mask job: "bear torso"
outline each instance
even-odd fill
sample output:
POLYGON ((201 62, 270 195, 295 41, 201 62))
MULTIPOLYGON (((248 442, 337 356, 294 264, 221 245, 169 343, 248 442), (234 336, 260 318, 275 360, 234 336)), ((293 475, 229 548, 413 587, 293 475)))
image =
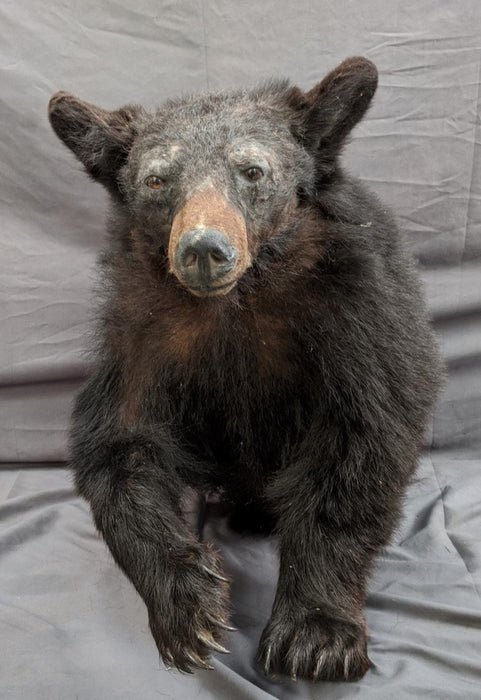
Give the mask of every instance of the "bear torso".
MULTIPOLYGON (((143 419, 172 426, 187 448, 213 466, 207 478, 215 486, 223 485, 234 490, 257 488, 264 479, 295 457, 304 437, 315 421, 330 430, 349 431, 350 425, 395 419, 406 426, 407 436, 423 429, 425 405, 430 404, 432 380, 428 368, 433 345, 421 309, 419 292, 392 221, 368 201, 371 221, 329 221, 320 208, 305 219, 311 223, 299 229, 283 250, 260 252, 257 262, 228 297, 199 300, 181 287, 163 263, 137 246, 107 255, 108 278, 117 282, 106 308, 106 347, 115 348, 122 375, 119 413, 126 426, 143 419)), ((363 191, 355 192, 357 212, 363 203, 363 191)))

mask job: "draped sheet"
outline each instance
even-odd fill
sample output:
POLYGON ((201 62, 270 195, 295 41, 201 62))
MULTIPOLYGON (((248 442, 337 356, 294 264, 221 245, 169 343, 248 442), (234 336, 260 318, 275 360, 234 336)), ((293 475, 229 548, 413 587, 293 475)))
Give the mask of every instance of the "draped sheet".
POLYGON ((481 697, 481 188, 480 127, 481 7, 478 0, 327 2, 188 0, 98 0, 37 2, 3 0, 0 6, 0 210, 0 698, 11 700, 263 699, 420 698, 475 700, 481 697), (152 107, 179 93, 250 85, 273 76, 286 76, 306 90, 346 56, 363 53, 380 67, 380 83, 373 107, 355 131, 343 159, 348 170, 362 178, 394 210, 419 262, 430 307, 448 365, 449 378, 429 433, 418 474, 406 497, 405 516, 393 540, 380 559, 370 583, 367 607, 372 668, 362 681, 349 684, 294 682, 285 678, 267 679, 254 664, 256 646, 273 599, 279 561, 273 539, 241 538, 228 530, 222 518, 211 515, 203 532, 221 551, 232 582, 233 623, 239 630, 228 634, 229 656, 214 657, 215 671, 184 675, 163 669, 148 629, 146 609, 96 533, 86 504, 75 496, 66 462, 66 436, 71 400, 90 370, 83 351, 96 288, 93 264, 103 242, 106 198, 100 187, 88 181, 70 153, 57 141, 46 120, 46 106, 51 93, 61 88, 110 109, 132 101, 152 107))

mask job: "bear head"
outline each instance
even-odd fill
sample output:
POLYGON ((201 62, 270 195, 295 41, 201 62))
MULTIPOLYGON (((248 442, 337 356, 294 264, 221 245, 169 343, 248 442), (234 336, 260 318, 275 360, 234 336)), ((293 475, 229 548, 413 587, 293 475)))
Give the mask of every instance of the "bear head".
POLYGON ((256 89, 171 100, 152 114, 140 107, 130 105, 114 111, 105 110, 83 101, 66 92, 57 92, 49 102, 49 116, 52 128, 83 164, 89 175, 107 188, 124 221, 139 233, 155 255, 167 256, 170 271, 184 287, 197 296, 226 295, 250 267, 261 248, 285 233, 285 222, 291 220, 296 208, 313 201, 320 189, 328 187, 338 172, 338 156, 349 133, 368 108, 377 86, 377 69, 367 58, 355 57, 346 60, 313 88, 305 92, 282 81, 268 83, 256 89))

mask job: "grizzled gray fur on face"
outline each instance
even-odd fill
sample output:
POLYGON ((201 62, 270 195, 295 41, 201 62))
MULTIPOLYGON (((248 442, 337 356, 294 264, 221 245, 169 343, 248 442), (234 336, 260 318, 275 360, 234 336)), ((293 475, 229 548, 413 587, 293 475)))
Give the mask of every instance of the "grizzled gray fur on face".
POLYGON ((338 158, 347 136, 366 111, 377 87, 377 69, 364 58, 347 59, 307 93, 284 82, 273 82, 253 90, 172 100, 151 115, 135 105, 108 112, 61 91, 51 98, 49 115, 53 128, 93 177, 107 188, 112 201, 108 243, 101 259, 105 289, 93 375, 76 399, 70 435, 71 462, 79 493, 89 501, 94 519, 117 562, 147 604, 151 631, 163 661, 184 671, 208 667, 211 652, 221 651, 229 627, 228 584, 218 553, 193 530, 181 511, 185 492, 194 489, 205 504, 212 491, 222 498, 232 529, 277 537, 281 562, 276 597, 259 644, 258 661, 266 672, 319 680, 355 680, 370 668, 364 607, 368 577, 379 551, 389 540, 400 515, 402 497, 416 467, 426 426, 440 385, 442 368, 413 263, 386 208, 341 169, 338 158))

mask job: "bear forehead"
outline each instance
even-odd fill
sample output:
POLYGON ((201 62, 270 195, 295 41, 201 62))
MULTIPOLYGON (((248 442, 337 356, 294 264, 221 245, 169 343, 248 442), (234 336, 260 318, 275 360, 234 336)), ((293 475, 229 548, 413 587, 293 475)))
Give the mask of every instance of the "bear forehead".
POLYGON ((221 147, 233 141, 253 141, 267 145, 294 144, 288 112, 277 97, 267 95, 262 98, 245 93, 219 94, 185 98, 170 102, 156 111, 139 131, 139 135, 144 143, 145 147, 162 142, 168 144, 189 145, 205 145, 221 147))
POLYGON ((255 163, 259 167, 265 168, 266 172, 271 168, 279 164, 279 157, 275 150, 267 144, 261 142, 245 138, 235 138, 231 141, 224 140, 220 143, 215 141, 211 144, 194 142, 190 144, 177 140, 170 143, 160 143, 156 142, 147 146, 143 145, 137 158, 139 166, 139 176, 143 177, 147 171, 157 173, 161 176, 165 172, 170 172, 178 167, 182 168, 189 164, 195 167, 209 163, 219 165, 218 159, 237 167, 248 167, 255 163))

